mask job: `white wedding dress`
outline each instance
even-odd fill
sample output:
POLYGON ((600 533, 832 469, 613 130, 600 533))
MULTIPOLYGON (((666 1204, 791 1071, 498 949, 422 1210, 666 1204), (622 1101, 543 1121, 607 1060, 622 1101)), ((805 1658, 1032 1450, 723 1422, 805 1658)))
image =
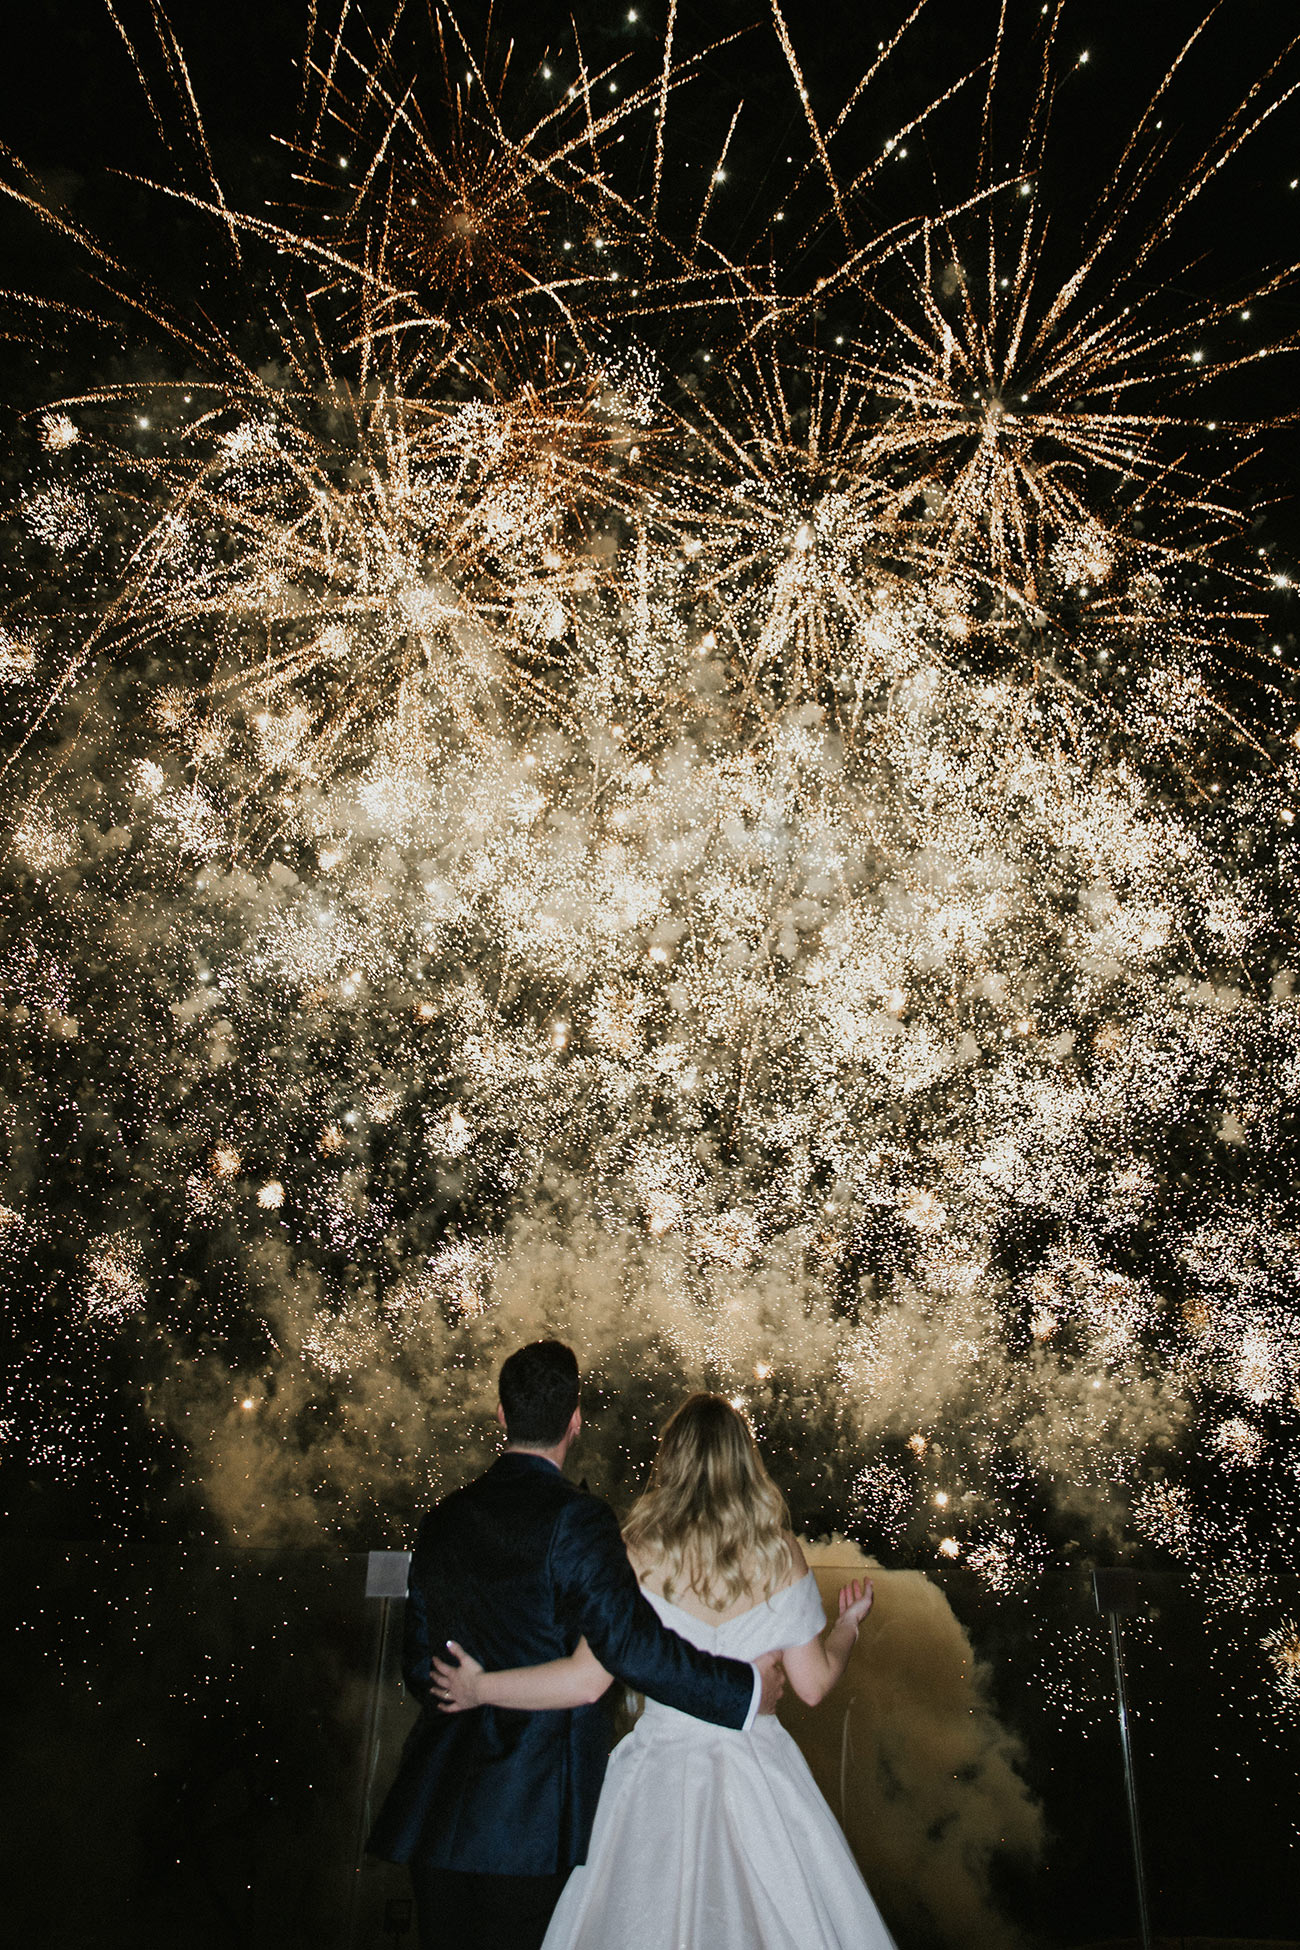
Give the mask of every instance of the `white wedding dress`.
MULTIPOLYGON (((843 1835, 791 1735, 771 1716, 760 1717, 748 1733, 724 1729, 650 1701, 634 1730, 613 1752, 600 1799, 586 1864, 572 1871, 548 1930, 542 1950, 895 1950, 843 1835)), ((766 1601, 718 1625, 708 1625, 650 1591, 646 1595, 665 1624, 704 1650, 745 1660, 807 1642, 823 1630, 826 1621, 812 1572, 766 1601)))

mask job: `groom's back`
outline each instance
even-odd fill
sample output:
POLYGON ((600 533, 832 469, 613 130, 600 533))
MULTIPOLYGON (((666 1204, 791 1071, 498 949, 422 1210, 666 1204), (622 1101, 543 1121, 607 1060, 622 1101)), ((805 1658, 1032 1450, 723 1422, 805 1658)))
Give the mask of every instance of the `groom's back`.
MULTIPOLYGON (((547 1463, 507 1454, 481 1478, 445 1499, 423 1520, 412 1559, 409 1596, 425 1609, 427 1646, 436 1652, 450 1638, 490 1669, 536 1663, 572 1652, 576 1640, 557 1613, 557 1595, 548 1568, 557 1525, 568 1507, 583 1494, 547 1463)), ((415 1690, 428 1681, 427 1664, 422 1674, 407 1671, 407 1684, 415 1690)))
POLYGON ((610 1733, 606 1702, 567 1711, 531 1713, 486 1707, 458 1715, 442 1715, 429 1699, 430 1659, 451 1639, 490 1669, 542 1662, 571 1653, 581 1633, 554 1578, 555 1543, 565 1520, 599 1512, 617 1539, 613 1513, 567 1481, 553 1465, 534 1455, 508 1451, 481 1478, 443 1500, 422 1522, 412 1556, 406 1612, 403 1668, 406 1684, 423 1709, 369 1844, 373 1852, 404 1862, 416 1852, 439 1867, 491 1874, 548 1875, 568 1866, 583 1846, 606 1758, 610 1733))

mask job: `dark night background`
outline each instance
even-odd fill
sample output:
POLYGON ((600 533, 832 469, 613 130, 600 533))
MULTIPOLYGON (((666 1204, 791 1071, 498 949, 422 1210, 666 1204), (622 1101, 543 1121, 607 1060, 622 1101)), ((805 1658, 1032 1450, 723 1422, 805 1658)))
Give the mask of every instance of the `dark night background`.
MULTIPOLYGON (((3 1471, 0 1574, 17 1633, 3 1686, 18 1735, 5 1829, 15 1856, 14 1944, 332 1944, 339 1934, 379 1630, 359 1553, 388 1537, 355 1535, 352 1553, 222 1552, 176 1448, 140 1416, 132 1351, 122 1344, 87 1467, 71 1484, 37 1467, 3 1471)), ((1196 1594, 1171 1576, 1150 1586, 1155 1608, 1131 1638, 1157 1930, 1163 1935, 1288 1939, 1300 1935, 1293 1730, 1241 1738, 1231 1722, 1242 1657, 1227 1631, 1205 1626, 1196 1594)), ((964 1573, 941 1580, 991 1673, 1000 1710, 1027 1745, 1026 1775, 1047 1806, 1049 1845, 1041 1868, 1005 1867, 1005 1905, 1035 1943, 1089 1943, 1130 1934, 1132 1908, 1113 1722, 1064 1702, 1044 1679, 1063 1646, 1106 1701, 1105 1643, 1081 1578, 1060 1574, 1018 1600, 995 1603, 964 1573)), ((188 291, 208 278, 207 227, 115 172, 169 174, 120 39, 96 0, 41 0, 0 63, 0 141, 35 169, 70 214, 165 290, 188 291)), ((305 8, 278 0, 174 0, 169 14, 188 57, 218 168, 233 204, 252 208, 286 194, 286 155, 270 138, 293 124, 305 8)), ((1085 1, 1066 11, 1061 41, 1091 55, 1059 91, 1051 198, 1063 250, 1095 195, 1097 165, 1132 127, 1198 8, 1085 1)), ((766 185, 807 138, 794 93, 761 13, 728 3, 680 9, 679 47, 749 28, 673 106, 670 142, 678 161, 710 166, 736 98, 747 102, 731 157, 737 244, 753 243, 766 185)), ((1205 197, 1184 241, 1189 291, 1216 294, 1299 254, 1300 118, 1291 109, 1205 197)), ((1234 103, 1282 50, 1290 11, 1273 0, 1233 0, 1171 115, 1171 151, 1193 158, 1223 104, 1234 103), (1186 124, 1198 93, 1208 105, 1204 127, 1186 124)), ((0 345, 5 455, 24 450, 15 412, 105 372, 135 377, 132 355, 75 333, 0 345)), ((836 102, 902 8, 841 3, 788 11, 813 100, 836 102)), ((936 0, 884 82, 891 115, 928 98, 931 64, 950 72, 955 43, 984 58, 996 7, 936 0)), ((71 296, 85 290, 68 254, 20 214, 0 210, 4 286, 71 296)), ((1285 562, 1300 540, 1295 435, 1275 439, 1256 473, 1261 510, 1254 538, 1285 562)), ((658 31, 657 11, 583 3, 574 17, 593 64, 658 31)), ((941 148, 917 142, 915 167, 955 196, 966 184, 979 113, 974 90, 967 127, 950 117, 941 148)), ((1263 396, 1247 380, 1227 406, 1254 415, 1293 413, 1300 387, 1274 398, 1275 362, 1263 396)), ((519 8, 521 55, 546 45, 547 10, 519 8)), ((1012 73, 1038 8, 1015 9, 1005 59, 1012 73)), ((233 330, 238 293, 214 283, 202 297, 233 330)), ((1249 670, 1226 679, 1247 716, 1258 708, 1249 670)), ((146 9, 123 5, 122 20, 144 40, 146 9)), ((1290 606, 1280 598, 1275 633, 1292 646, 1290 606)), ((1300 330, 1295 293, 1268 301, 1300 330)), ((7 494, 20 463, 5 458, 7 494)))

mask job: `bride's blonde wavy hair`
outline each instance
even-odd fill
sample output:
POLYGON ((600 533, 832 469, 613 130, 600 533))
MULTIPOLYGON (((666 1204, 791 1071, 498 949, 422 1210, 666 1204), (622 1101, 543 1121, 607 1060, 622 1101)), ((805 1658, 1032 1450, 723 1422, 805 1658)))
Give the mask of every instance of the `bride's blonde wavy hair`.
POLYGON ((747 1591, 757 1599, 768 1598, 788 1580, 792 1566, 785 1535, 789 1521, 784 1499, 766 1470, 746 1420, 724 1397, 702 1392, 689 1395, 665 1424, 646 1490, 633 1507, 623 1533, 633 1557, 655 1560, 668 1601, 681 1581, 708 1607, 723 1611, 747 1591))

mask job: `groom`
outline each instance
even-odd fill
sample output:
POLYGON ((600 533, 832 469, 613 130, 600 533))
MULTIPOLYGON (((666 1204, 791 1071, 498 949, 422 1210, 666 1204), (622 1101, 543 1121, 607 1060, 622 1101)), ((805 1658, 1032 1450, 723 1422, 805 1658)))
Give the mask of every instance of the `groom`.
POLYGON ((537 1950, 570 1868, 584 1860, 610 1744, 605 1701, 568 1711, 528 1713, 488 1707, 452 1716, 440 1715, 431 1688, 430 1657, 452 1639, 490 1669, 541 1663, 570 1653, 583 1635, 600 1663, 632 1687, 687 1713, 731 1728, 747 1728, 760 1708, 773 1708, 783 1681, 772 1657, 756 1666, 703 1653, 663 1626, 636 1583, 610 1506, 565 1481, 560 1468, 581 1427, 578 1367, 571 1349, 555 1341, 538 1341, 511 1354, 500 1371, 498 1417, 506 1431, 506 1450, 483 1476, 443 1500, 423 1519, 412 1556, 406 1613, 404 1677, 422 1710, 368 1844, 371 1853, 410 1865, 424 1950, 537 1950))

